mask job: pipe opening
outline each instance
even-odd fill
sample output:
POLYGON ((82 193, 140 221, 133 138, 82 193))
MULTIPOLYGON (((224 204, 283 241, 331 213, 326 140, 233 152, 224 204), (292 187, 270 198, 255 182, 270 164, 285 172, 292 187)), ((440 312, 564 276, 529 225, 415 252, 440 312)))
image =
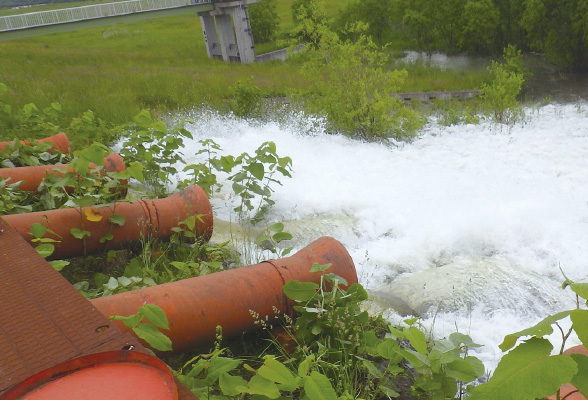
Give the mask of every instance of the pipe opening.
POLYGON ((102 333, 109 329, 111 327, 108 325, 102 325, 98 327, 95 330, 96 333, 102 333))

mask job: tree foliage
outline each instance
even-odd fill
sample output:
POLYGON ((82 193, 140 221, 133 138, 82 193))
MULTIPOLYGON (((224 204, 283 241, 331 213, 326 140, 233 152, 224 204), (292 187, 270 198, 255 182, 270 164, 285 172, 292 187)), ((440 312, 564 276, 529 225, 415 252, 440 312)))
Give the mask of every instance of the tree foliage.
POLYGON ((340 10, 336 21, 337 31, 340 33, 345 33, 345 27, 359 20, 367 24, 365 34, 370 36, 376 44, 382 45, 394 38, 395 32, 394 15, 397 13, 396 0, 355 0, 347 4, 344 9, 340 10))
POLYGON ((256 43, 267 43, 274 39, 279 29, 279 17, 277 13, 277 0, 260 0, 260 2, 248 5, 248 9, 250 18, 253 36, 256 43))
POLYGON ((376 43, 383 45, 397 37, 407 35, 416 49, 430 52, 439 51, 450 53, 466 52, 473 54, 491 55, 497 53, 510 44, 520 49, 544 52, 549 60, 559 65, 584 70, 588 69, 588 0, 447 0, 435 2, 427 0, 384 0, 380 2, 373 0, 355 1, 349 3, 339 17, 339 27, 353 20, 367 23, 369 27, 366 32, 376 43))
POLYGON ((388 55, 380 51, 370 38, 363 33, 365 25, 357 24, 349 28, 349 33, 358 38, 354 41, 340 39, 337 34, 322 25, 313 27, 319 40, 315 43, 316 49, 310 53, 310 59, 305 65, 305 73, 316 82, 316 93, 305 103, 312 112, 325 114, 331 129, 348 135, 371 139, 394 137, 410 137, 421 125, 421 119, 417 113, 407 108, 397 99, 390 96, 407 76, 407 71, 388 71, 385 67, 388 55))
POLYGON ((323 5, 315 0, 295 0, 291 7, 295 27, 291 33, 292 38, 298 43, 303 43, 309 48, 314 49, 318 47, 322 37, 323 32, 327 31, 327 15, 323 5))
POLYGON ((488 115, 495 121, 500 123, 511 124, 519 120, 522 115, 522 107, 518 101, 517 98, 524 84, 524 77, 521 52, 516 50, 513 46, 509 46, 504 52, 505 63, 501 63, 493 61, 492 66, 487 69, 493 79, 490 83, 482 85, 481 90, 481 96, 484 101, 484 106, 488 115))

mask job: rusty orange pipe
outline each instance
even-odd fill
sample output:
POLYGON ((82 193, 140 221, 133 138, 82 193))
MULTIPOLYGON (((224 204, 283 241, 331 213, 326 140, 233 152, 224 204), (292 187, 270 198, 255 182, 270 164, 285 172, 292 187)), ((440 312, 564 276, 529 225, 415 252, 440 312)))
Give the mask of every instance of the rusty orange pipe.
POLYGON ((22 237, 32 245, 31 224, 40 223, 60 236, 46 235, 61 242, 55 244, 55 251, 50 257, 54 259, 72 257, 82 255, 85 247, 87 254, 119 247, 125 243, 134 242, 144 238, 169 238, 173 233, 172 229, 191 215, 201 215, 203 222, 197 222, 195 234, 208 241, 212 235, 213 221, 211 205, 205 192, 198 186, 194 185, 164 199, 140 200, 132 203, 120 201, 113 206, 98 206, 82 208, 69 208, 21 214, 6 215, 2 217, 7 223, 17 230, 22 237), (71 228, 85 229, 92 234, 83 241, 75 238, 70 232, 71 228), (113 213, 126 217, 123 227, 111 223, 107 220, 113 213), (113 239, 100 244, 100 238, 111 232, 113 239), (88 214, 93 219, 101 219, 98 221, 88 220, 88 214))
MULTIPOLYGON (((350 285, 357 282, 357 276, 354 264, 350 256, 341 243, 331 237, 322 237, 290 257, 269 261, 254 265, 133 291, 95 299, 91 302, 102 314, 108 317, 115 315, 126 316, 136 314, 139 308, 146 303, 159 305, 166 314, 169 321, 170 331, 163 331, 170 337, 174 351, 181 351, 211 344, 215 339, 216 325, 222 326, 223 337, 228 337, 260 328, 251 315, 250 310, 257 312, 263 319, 267 314, 271 322, 276 314, 273 307, 277 309, 279 313, 293 315, 294 302, 288 299, 282 291, 283 285, 293 279, 305 282, 319 282, 321 273, 311 273, 310 268, 315 261, 321 264, 332 263, 332 267, 326 272, 332 272, 346 279, 350 285)), ((120 321, 112 321, 119 329, 133 333, 120 321)))
MULTIPOLYGON (((4 179, 8 179, 8 184, 16 183, 20 181, 19 190, 26 191, 37 191, 40 184, 45 177, 49 174, 53 174, 63 176, 63 171, 70 172, 74 172, 67 163, 60 165, 51 165, 35 166, 8 168, 0 168, 0 180, 4 179)), ((104 158, 104 170, 108 172, 120 172, 125 170, 125 166, 124 161, 119 153, 113 153, 104 158)), ((94 168, 97 166, 91 163, 89 168, 94 168)))
MULTIPOLYGON (((42 139, 36 140, 37 143, 42 143, 49 142, 54 145, 48 150, 50 152, 56 150, 58 150, 65 154, 69 154, 71 150, 69 141, 66 134, 62 132, 55 135, 42 139)), ((5 141, 0 143, 0 151, 3 151, 5 147, 13 143, 13 141, 5 141)), ((20 143, 29 146, 31 145, 31 142, 21 140, 20 143)))

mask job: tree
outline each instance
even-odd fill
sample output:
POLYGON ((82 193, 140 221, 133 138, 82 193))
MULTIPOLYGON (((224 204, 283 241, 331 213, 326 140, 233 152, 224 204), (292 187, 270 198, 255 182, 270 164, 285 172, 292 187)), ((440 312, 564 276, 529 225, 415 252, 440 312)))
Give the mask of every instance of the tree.
POLYGON ((327 24, 327 16, 325 11, 323 5, 318 3, 314 0, 296 0, 291 6, 296 25, 291 34, 296 44, 303 43, 310 49, 316 49, 319 45, 323 33, 328 31, 327 24))
POLYGON ((572 67, 582 70, 588 70, 588 0, 571 0, 567 1, 555 0, 525 0, 524 9, 519 23, 526 30, 527 40, 532 48, 540 51, 544 51, 547 58, 558 65, 568 67, 572 67))
POLYGON ((509 46, 504 52, 505 63, 492 62, 492 66, 487 69, 492 77, 492 81, 488 84, 483 84, 481 88, 481 98, 483 99, 486 112, 494 121, 506 124, 514 124, 522 115, 522 107, 518 101, 517 98, 524 84, 524 78, 521 52, 516 50, 513 46, 509 46))
POLYGON ((417 0, 415 1, 407 1, 404 9, 402 22, 412 36, 415 40, 418 48, 428 51, 432 51, 435 47, 434 43, 438 40, 438 35, 435 29, 433 29, 436 17, 434 10, 434 3, 428 0, 417 0))
POLYGON ((528 45, 531 49, 538 51, 543 51, 545 46, 546 30, 548 24, 547 17, 547 10, 543 1, 544 0, 525 0, 523 3, 523 10, 519 24, 526 32, 526 37, 528 45))
POLYGON ((320 41, 310 55, 310 60, 304 66, 305 73, 315 80, 317 89, 305 104, 310 111, 326 116, 330 129, 349 135, 371 140, 391 137, 400 138, 411 137, 421 125, 422 120, 416 112, 405 107, 398 99, 390 96, 408 75, 406 71, 388 71, 383 68, 387 62, 387 55, 381 52, 369 37, 364 34, 365 24, 358 23, 349 28, 358 39, 354 41, 348 40, 344 41, 324 26, 320 26, 320 41))
POLYGON ((499 22, 499 12, 491 0, 470 0, 465 4, 462 16, 462 24, 461 49, 474 54, 487 54, 492 47, 495 37, 495 32, 499 22))
POLYGON ((262 0, 258 3, 255 3, 248 5, 249 14, 254 41, 258 43, 267 43, 274 39, 279 29, 279 18, 277 12, 277 0, 262 0))
POLYGON ((341 34, 345 31, 345 27, 353 23, 360 21, 367 24, 365 34, 371 37, 374 42, 380 45, 387 44, 395 33, 394 28, 393 15, 398 13, 397 0, 356 0, 349 3, 339 14, 336 23, 341 34))
POLYGON ((499 14, 499 22, 495 30, 494 49, 501 49, 511 44, 520 47, 525 46, 525 37, 523 28, 519 24, 524 7, 523 4, 524 1, 518 0, 493 0, 495 6, 499 14))

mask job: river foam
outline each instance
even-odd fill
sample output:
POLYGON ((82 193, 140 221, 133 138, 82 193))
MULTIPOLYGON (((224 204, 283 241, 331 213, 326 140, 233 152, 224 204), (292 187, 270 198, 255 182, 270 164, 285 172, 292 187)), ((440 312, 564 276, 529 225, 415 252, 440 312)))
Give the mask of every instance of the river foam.
MULTIPOLYGON (((491 370, 501 354, 497 346, 505 335, 529 326, 548 314, 574 306, 573 296, 559 288, 563 279, 560 269, 572 280, 588 282, 588 103, 572 104, 552 104, 536 109, 527 108, 525 122, 508 129, 488 123, 442 127, 431 121, 413 143, 390 145, 363 142, 325 133, 321 121, 302 115, 291 116, 288 122, 248 122, 207 112, 195 112, 187 116, 195 122, 187 127, 198 139, 213 138, 222 148, 224 154, 252 153, 264 141, 275 141, 278 154, 293 158, 293 179, 281 178, 283 186, 276 186, 273 199, 277 202, 268 217, 272 221, 296 222, 301 220, 307 229, 298 229, 297 247, 324 235, 333 235, 347 247, 355 261, 361 281, 372 293, 387 293, 393 297, 394 283, 405 281, 417 290, 427 287, 427 279, 434 279, 436 294, 448 306, 443 308, 428 307, 423 320, 437 337, 459 330, 471 334, 476 342, 486 345, 477 353, 491 370), (473 294, 455 301, 457 292, 473 294), (321 225, 321 215, 331 222, 321 225)), ((220 191, 212 199, 215 216, 224 220, 235 219, 232 209, 235 204, 228 191, 220 191)), ((199 146, 195 141, 189 143, 184 152, 187 163, 195 161, 199 146)), ((390 319, 402 319, 397 313, 389 312, 390 319)))

